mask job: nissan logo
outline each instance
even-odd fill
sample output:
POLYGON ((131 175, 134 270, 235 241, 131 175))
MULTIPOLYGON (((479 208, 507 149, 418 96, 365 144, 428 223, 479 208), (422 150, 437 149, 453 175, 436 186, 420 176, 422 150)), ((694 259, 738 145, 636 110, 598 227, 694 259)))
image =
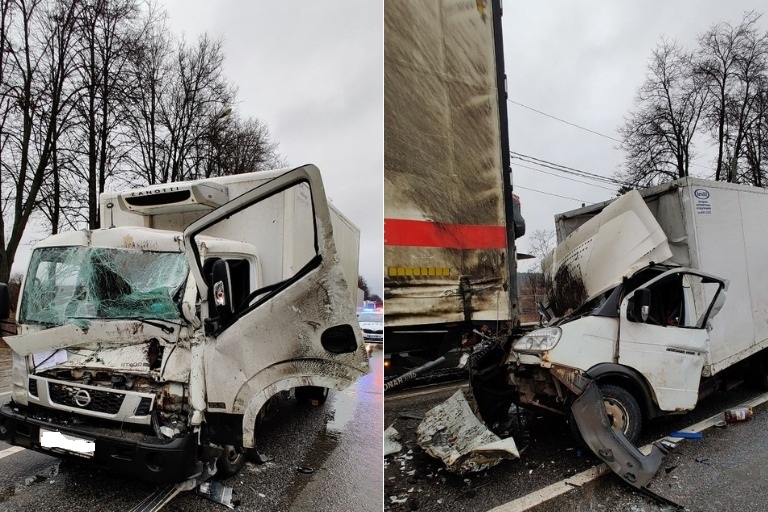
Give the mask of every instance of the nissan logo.
POLYGON ((80 407, 87 407, 91 401, 91 397, 89 393, 85 389, 80 389, 73 395, 73 399, 76 405, 80 407))

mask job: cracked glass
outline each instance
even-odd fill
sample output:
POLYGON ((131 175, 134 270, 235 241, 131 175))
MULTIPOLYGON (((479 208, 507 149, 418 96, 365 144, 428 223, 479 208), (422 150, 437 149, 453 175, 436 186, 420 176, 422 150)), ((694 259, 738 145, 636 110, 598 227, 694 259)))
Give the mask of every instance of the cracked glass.
POLYGON ((177 320, 181 318, 180 307, 182 290, 188 274, 188 266, 184 254, 77 246, 36 249, 33 253, 24 287, 24 301, 21 308, 20 322, 57 326, 79 319, 137 318, 150 319, 177 320))

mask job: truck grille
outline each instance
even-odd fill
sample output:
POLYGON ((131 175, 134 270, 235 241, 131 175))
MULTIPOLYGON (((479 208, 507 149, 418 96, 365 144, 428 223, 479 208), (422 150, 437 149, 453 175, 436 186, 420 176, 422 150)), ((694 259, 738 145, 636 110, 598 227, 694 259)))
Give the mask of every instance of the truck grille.
POLYGON ((38 393, 37 380, 29 378, 28 387, 29 394, 35 397, 38 397, 38 393))
POLYGON ((374 334, 383 334, 383 330, 381 329, 377 330, 373 329, 363 329, 361 330, 365 333, 374 334))
POLYGON ((144 416, 149 414, 151 405, 152 402, 150 398, 142 397, 139 405, 135 413, 136 416, 144 416))
MULTIPOLYGON (((83 409, 96 412, 111 414, 115 414, 119 411, 125 397, 124 394, 91 389, 85 389, 54 383, 49 383, 49 393, 50 397, 53 402, 61 405, 83 409), (90 401, 84 405, 78 404, 75 400, 75 394, 81 390, 86 391, 90 397, 90 401)), ((82 398, 79 402, 83 403, 82 398)))

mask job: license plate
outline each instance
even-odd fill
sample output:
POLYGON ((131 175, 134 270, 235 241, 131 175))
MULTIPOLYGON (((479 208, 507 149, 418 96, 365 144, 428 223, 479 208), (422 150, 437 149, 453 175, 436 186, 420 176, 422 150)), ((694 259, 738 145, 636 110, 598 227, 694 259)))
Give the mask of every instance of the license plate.
POLYGON ((95 451, 95 441, 85 439, 55 431, 40 428, 39 439, 42 448, 61 453, 69 454, 85 458, 93 458, 95 451))

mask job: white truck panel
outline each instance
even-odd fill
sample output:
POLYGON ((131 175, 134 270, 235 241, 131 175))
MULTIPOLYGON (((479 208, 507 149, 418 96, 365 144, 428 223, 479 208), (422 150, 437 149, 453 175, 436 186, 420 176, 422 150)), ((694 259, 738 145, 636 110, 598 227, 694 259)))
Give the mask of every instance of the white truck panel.
MULTIPOLYGON (((265 233, 266 250, 258 251, 264 283, 276 282, 295 273, 297 265, 301 265, 309 259, 306 241, 313 236, 311 225, 304 225, 305 229, 286 230, 286 226, 291 226, 290 216, 304 216, 311 220, 311 203, 307 195, 304 199, 296 197, 293 190, 289 190, 283 197, 282 205, 276 201, 259 207, 262 214, 269 208, 269 213, 253 219, 253 228, 265 233), (285 252, 274 250, 279 247, 285 247, 285 252)), ((112 226, 141 226, 173 231, 181 231, 210 211, 212 207, 199 207, 191 211, 175 211, 169 208, 161 210, 168 213, 143 215, 139 212, 123 209, 124 202, 118 200, 121 193, 107 192, 100 195, 100 216, 102 229, 112 226)), ((356 301, 356 287, 359 265, 359 247, 360 231, 350 220, 342 215, 333 205, 329 205, 338 254, 350 292, 350 300, 356 301)), ((204 181, 218 188, 222 186, 226 187, 229 199, 233 199, 284 172, 280 171, 266 171, 213 178, 204 181)), ((248 226, 233 225, 223 222, 209 235, 237 241, 243 241, 242 231, 248 226)), ((138 190, 152 190, 173 185, 188 186, 197 182, 181 182, 176 184, 157 185, 138 190)))
POLYGON ((509 274, 515 258, 509 252, 507 217, 509 182, 505 183, 506 134, 501 132, 505 93, 498 88, 501 70, 496 56, 494 25, 498 3, 451 0, 424 2, 393 0, 384 3, 385 43, 385 239, 384 243, 386 327, 418 326, 463 321, 469 316, 473 320, 512 321, 517 314, 510 301, 510 291, 517 288, 509 274), (478 242, 479 234, 493 231, 495 243, 478 242), (471 302, 461 300, 468 295, 466 288, 471 289, 471 302), (467 279, 464 291, 460 289, 460 278, 467 279))
MULTIPOLYGON (((642 196, 667 236, 673 255, 665 262, 693 268, 729 280, 727 298, 722 310, 713 320, 705 374, 714 374, 768 346, 768 239, 765 235, 765 221, 768 217, 768 191, 761 188, 690 178, 640 191, 642 196)), ((558 240, 562 240, 611 203, 606 202, 557 215, 556 220, 558 240)), ((696 297, 697 304, 706 303, 712 297, 696 297)))

